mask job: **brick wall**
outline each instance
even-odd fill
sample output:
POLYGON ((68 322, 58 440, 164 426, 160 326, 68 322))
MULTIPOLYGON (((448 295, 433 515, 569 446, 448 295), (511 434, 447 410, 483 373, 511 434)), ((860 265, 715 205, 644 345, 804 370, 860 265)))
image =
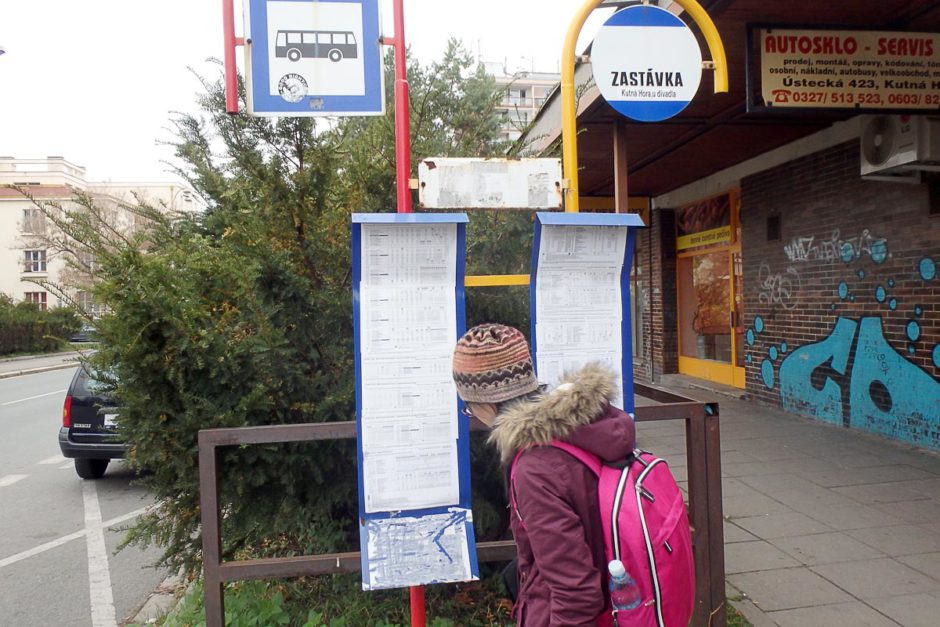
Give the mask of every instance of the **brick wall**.
POLYGON ((678 372, 678 356, 676 306, 675 212, 668 209, 657 209, 651 213, 650 227, 639 231, 637 243, 637 262, 641 269, 642 292, 645 299, 643 310, 643 335, 645 339, 640 354, 634 360, 634 376, 644 381, 657 381, 660 375, 678 372))
POLYGON ((752 398, 828 422, 871 431, 922 446, 940 449, 940 215, 930 213, 931 195, 927 186, 861 180, 857 142, 848 142, 744 179, 741 185, 746 324, 748 342, 747 391, 752 398), (780 239, 768 241, 768 218, 779 217, 780 239))

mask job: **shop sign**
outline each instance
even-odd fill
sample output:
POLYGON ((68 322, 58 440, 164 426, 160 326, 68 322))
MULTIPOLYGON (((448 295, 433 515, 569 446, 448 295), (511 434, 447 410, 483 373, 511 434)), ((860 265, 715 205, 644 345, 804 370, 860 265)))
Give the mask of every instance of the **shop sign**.
POLYGON ((654 122, 670 118, 682 111, 694 97, 701 81, 702 63, 701 51, 695 36, 685 23, 670 12, 653 5, 636 5, 624 9, 612 15, 599 30, 592 45, 591 58, 594 79, 602 96, 613 108, 626 117, 643 122, 654 122))
POLYGON ((903 111, 940 109, 940 34, 888 31, 868 31, 755 27, 750 32, 751 68, 749 83, 759 77, 759 90, 748 85, 748 110, 811 109, 896 110, 903 111), (754 63, 755 45, 758 64, 754 63))
POLYGON ((729 194, 719 196, 704 200, 677 210, 677 242, 676 247, 678 251, 704 246, 728 244, 732 241, 731 208, 731 199, 729 194))

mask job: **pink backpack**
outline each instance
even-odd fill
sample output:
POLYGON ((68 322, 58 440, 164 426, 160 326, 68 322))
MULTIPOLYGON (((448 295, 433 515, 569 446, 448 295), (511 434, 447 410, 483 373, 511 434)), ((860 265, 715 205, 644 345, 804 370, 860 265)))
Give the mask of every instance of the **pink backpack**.
MULTIPOLYGON (((630 464, 622 469, 603 464, 597 456, 569 443, 555 440, 550 444, 568 453, 586 465, 598 478, 598 497, 605 540, 605 550, 608 561, 618 559, 622 561, 627 571, 638 584, 643 602, 633 610, 604 613, 595 620, 598 627, 617 625, 621 627, 687 627, 692 616, 695 600, 694 565, 689 522, 682 494, 665 461, 645 451, 636 450, 630 464)), ((519 452, 512 464, 509 481, 514 481, 519 452)))

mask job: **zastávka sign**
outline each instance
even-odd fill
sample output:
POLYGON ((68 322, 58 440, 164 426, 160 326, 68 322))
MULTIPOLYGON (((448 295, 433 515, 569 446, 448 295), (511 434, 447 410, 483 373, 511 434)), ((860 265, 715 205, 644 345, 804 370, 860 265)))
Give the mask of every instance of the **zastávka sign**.
POLYGON ((638 5, 625 8, 611 16, 600 29, 592 45, 591 58, 594 79, 602 96, 619 113, 637 121, 652 122, 668 119, 682 111, 693 98, 701 82, 702 64, 701 50, 694 35, 685 23, 670 12, 653 5, 638 5))
POLYGON ((756 26, 749 31, 752 70, 748 80, 760 79, 760 89, 748 89, 748 110, 814 109, 933 110, 940 108, 940 34, 886 31, 868 31, 783 28, 756 26), (753 102, 758 96, 763 102, 753 102))
POLYGON ((378 0, 246 0, 246 81, 248 113, 257 116, 353 116, 380 115, 384 113, 384 80, 378 0))

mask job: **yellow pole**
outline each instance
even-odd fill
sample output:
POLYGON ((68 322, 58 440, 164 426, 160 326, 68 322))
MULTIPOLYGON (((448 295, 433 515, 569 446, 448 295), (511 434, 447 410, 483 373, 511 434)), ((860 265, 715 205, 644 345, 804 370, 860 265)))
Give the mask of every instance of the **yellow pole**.
MULTIPOLYGON (((562 139, 565 210, 567 212, 579 212, 577 137, 577 116, 574 83, 576 49, 577 39, 584 24, 591 12, 601 4, 604 0, 587 0, 576 13, 569 27, 564 41, 561 62, 562 139)), ((686 11, 701 30, 708 45, 714 67, 714 93, 723 93, 728 91, 727 61, 720 35, 709 15, 696 0, 673 0, 686 11)))

